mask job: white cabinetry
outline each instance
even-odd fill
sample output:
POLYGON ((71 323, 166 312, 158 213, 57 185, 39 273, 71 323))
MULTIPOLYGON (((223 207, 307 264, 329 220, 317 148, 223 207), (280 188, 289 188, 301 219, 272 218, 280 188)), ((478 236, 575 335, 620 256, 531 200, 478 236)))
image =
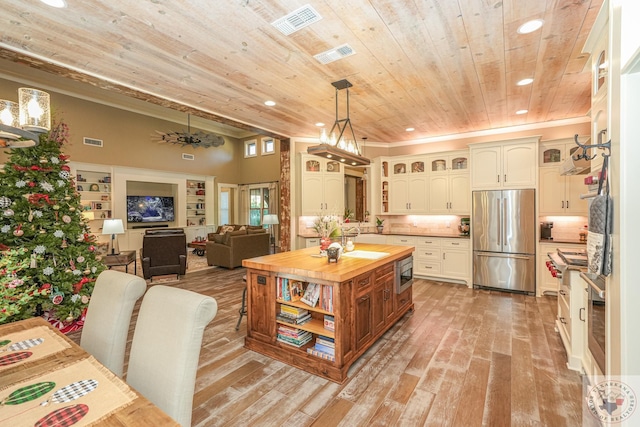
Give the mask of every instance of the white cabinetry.
POLYGON ((340 162, 328 160, 315 156, 301 155, 301 162, 302 177, 301 182, 301 215, 333 214, 342 215, 344 208, 344 171, 343 166, 340 162))
POLYGON ((561 176, 556 168, 552 167, 540 168, 539 175, 540 173, 539 211, 540 215, 586 215, 588 206, 587 201, 580 198, 581 193, 585 193, 587 188, 584 184, 584 176, 579 175, 575 176, 561 176))
POLYGON ((560 284, 558 294, 558 312, 556 325, 566 350, 568 362, 567 367, 572 370, 581 371, 582 367, 582 362, 585 352, 584 328, 586 328, 586 307, 584 304, 584 289, 587 285, 580 275, 579 270, 572 270, 566 270, 563 274, 563 279, 560 284))
POLYGON ((538 137, 533 137, 507 141, 500 143, 488 143, 472 144, 470 148, 471 170, 471 189, 523 188, 535 188, 537 183, 538 137))
POLYGON ((555 251, 560 246, 565 247, 569 247, 569 245, 552 243, 540 243, 538 251, 537 262, 538 267, 537 272, 537 284, 536 288, 538 296, 542 296, 546 292, 553 292, 554 294, 558 292, 558 281, 559 279, 553 276, 550 271, 547 263, 549 260, 547 254, 555 251))
POLYGON ((433 277, 442 280, 449 280, 457 282, 464 282, 468 285, 472 284, 470 275, 471 267, 471 258, 470 243, 469 239, 453 238, 426 237, 414 236, 412 242, 416 247, 414 254, 414 275, 424 277, 433 277))
POLYGON ((389 186, 389 209, 391 214, 424 214, 428 213, 427 204, 427 176, 425 168, 425 160, 421 158, 406 159, 396 160, 391 163, 389 186))
POLYGON ((468 160, 468 151, 461 152, 449 152, 427 157, 427 164, 429 168, 429 200, 428 205, 430 214, 469 214, 470 210, 470 194, 468 160))

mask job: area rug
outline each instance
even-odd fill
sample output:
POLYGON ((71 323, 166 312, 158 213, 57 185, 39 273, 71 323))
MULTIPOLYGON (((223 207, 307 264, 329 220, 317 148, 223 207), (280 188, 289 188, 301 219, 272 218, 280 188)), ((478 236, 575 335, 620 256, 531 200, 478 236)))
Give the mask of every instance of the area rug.
MULTIPOLYGON (((187 270, 186 275, 205 270, 212 269, 216 269, 217 267, 208 265, 206 256, 198 256, 191 250, 189 250, 187 256, 187 270)), ((170 275, 162 276, 155 276, 151 279, 147 279, 147 283, 159 284, 178 281, 180 279, 174 274, 170 275)), ((112 267, 113 270, 125 272, 126 269, 128 273, 134 274, 134 270, 133 265, 129 265, 127 269, 123 266, 116 266, 112 267)), ((139 255, 137 253, 136 264, 136 272, 138 276, 143 277, 143 273, 139 255)))

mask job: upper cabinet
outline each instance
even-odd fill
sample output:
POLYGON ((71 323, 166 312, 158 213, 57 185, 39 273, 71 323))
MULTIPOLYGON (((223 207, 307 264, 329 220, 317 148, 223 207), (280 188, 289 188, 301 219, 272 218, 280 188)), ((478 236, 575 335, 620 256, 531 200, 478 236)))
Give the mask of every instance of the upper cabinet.
POLYGON ((321 158, 317 156, 301 155, 302 174, 301 185, 301 215, 333 214, 340 215, 344 212, 344 167, 340 162, 321 158))
POLYGON ((539 149, 540 153, 539 190, 539 215, 586 215, 588 206, 586 200, 580 198, 580 194, 585 192, 584 175, 574 175, 564 176, 560 175, 559 166, 566 158, 575 154, 579 147, 570 139, 557 141, 541 143, 539 149))
POLYGON ((425 167, 426 159, 420 156, 406 158, 396 159, 390 162, 390 178, 388 184, 389 213, 396 214, 424 214, 428 213, 427 204, 427 171, 425 167))
POLYGON ((446 152, 428 156, 426 161, 429 168, 429 177, 428 196, 429 213, 434 214, 458 214, 465 215, 470 213, 469 157, 469 151, 459 151, 454 152, 446 152))
POLYGON ((471 189, 526 188, 536 188, 537 184, 538 137, 524 138, 501 143, 470 144, 471 172, 471 189))

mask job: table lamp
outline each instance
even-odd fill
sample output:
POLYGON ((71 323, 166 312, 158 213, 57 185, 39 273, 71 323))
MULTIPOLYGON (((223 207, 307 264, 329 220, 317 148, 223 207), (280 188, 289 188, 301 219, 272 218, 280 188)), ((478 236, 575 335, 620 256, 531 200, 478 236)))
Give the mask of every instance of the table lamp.
POLYGON ((102 235, 111 235, 108 254, 111 255, 118 255, 119 251, 118 244, 116 236, 118 234, 124 234, 123 223, 121 219, 107 219, 103 221, 102 235))
POLYGON ((263 225, 270 225, 270 241, 273 247, 273 252, 275 255, 275 239, 274 235, 273 226, 279 224, 278 216, 275 214, 265 214, 263 217, 263 225))

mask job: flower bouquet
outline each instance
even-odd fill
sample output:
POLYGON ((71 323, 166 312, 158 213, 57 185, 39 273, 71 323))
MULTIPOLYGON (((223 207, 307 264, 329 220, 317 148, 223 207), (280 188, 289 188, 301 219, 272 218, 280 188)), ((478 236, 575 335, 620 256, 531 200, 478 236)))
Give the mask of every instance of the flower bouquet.
POLYGON ((313 227, 316 232, 317 232, 321 239, 321 251, 326 250, 331 243, 331 237, 339 235, 340 223, 340 216, 336 215, 321 215, 314 220, 313 227))

